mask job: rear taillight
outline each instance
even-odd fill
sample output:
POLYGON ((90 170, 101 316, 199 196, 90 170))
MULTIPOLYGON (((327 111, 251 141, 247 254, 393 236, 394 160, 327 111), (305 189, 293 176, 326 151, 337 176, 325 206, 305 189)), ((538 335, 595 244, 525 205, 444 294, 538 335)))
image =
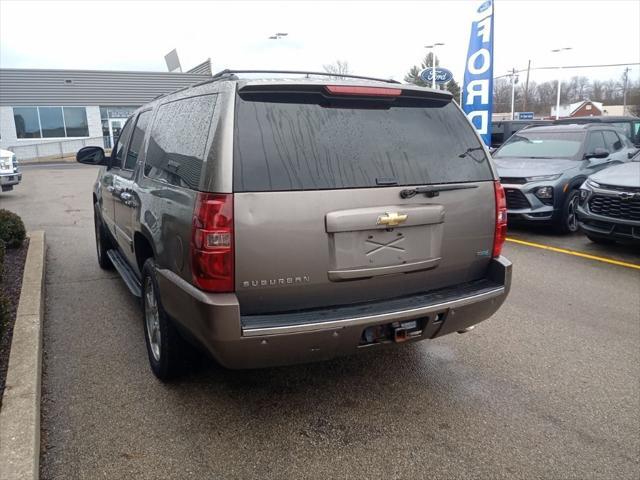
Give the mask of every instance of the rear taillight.
POLYGON ((233 223, 233 194, 198 193, 194 210, 192 227, 191 254, 192 277, 195 285, 200 289, 213 292, 234 292, 234 246, 233 223))
POLYGON ((351 95, 364 96, 387 97, 394 97, 399 96, 402 92, 402 90, 397 88, 373 87, 354 86, 332 85, 327 85, 326 88, 327 92, 333 95, 351 95))
POLYGON ((506 239, 507 231, 507 215, 506 198, 504 189, 500 182, 496 180, 494 183, 495 199, 495 211, 496 211, 494 240, 493 249, 493 257, 500 257, 504 243, 506 239))

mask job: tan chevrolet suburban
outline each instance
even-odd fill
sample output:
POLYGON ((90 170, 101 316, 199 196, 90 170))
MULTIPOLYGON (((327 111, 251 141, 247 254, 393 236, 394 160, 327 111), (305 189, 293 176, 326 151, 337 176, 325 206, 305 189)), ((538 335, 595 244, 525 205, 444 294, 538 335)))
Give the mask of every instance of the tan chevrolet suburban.
POLYGON ((510 289, 511 263, 500 254, 506 233, 506 199, 486 148, 448 92, 363 77, 302 72, 224 71, 203 83, 163 96, 140 108, 127 122, 109 158, 100 147, 85 147, 77 153, 78 162, 101 166, 93 194, 97 254, 101 268, 116 268, 133 294, 141 298, 148 357, 154 374, 164 380, 177 373, 185 347, 191 342, 207 350, 220 364, 232 368, 250 368, 319 360, 370 349, 433 338, 453 332, 465 332, 497 311, 510 289))

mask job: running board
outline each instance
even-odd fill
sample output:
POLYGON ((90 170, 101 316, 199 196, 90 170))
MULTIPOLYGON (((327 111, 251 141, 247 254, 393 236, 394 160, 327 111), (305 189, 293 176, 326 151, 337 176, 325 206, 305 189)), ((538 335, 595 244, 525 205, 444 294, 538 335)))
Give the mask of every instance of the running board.
POLYGON ((124 282, 134 296, 141 298, 142 294, 141 282, 138 279, 135 273, 128 264, 127 262, 118 251, 114 249, 111 249, 106 252, 108 257, 111 261, 115 268, 122 278, 124 282))

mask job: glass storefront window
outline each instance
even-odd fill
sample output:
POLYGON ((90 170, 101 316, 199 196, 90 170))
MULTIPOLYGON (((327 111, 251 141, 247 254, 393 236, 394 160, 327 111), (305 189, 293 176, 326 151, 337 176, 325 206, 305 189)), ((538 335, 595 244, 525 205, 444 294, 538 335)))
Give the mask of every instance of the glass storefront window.
POLYGON ((30 138, 41 138, 38 111, 36 107, 17 107, 13 109, 15 125, 16 126, 17 138, 21 139, 30 138))
POLYGON ((61 107, 39 107, 38 109, 40 117, 40 122, 42 137, 45 138, 60 138, 65 137, 65 129, 61 107))
POLYGON ((66 126, 66 137, 85 137, 89 136, 88 123, 87 121, 86 108, 82 107, 64 107, 64 122, 66 126))
POLYGON ((52 107, 15 107, 13 108, 17 139, 41 138, 89 137, 89 131, 86 111, 86 107, 62 107, 58 106, 52 107))

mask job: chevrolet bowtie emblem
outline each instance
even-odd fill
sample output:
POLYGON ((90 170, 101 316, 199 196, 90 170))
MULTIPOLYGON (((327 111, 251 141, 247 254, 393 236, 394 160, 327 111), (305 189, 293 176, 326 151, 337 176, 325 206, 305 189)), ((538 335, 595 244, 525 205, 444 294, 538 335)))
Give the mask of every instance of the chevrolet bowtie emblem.
POLYGON ((404 222, 408 218, 408 214, 399 214, 396 212, 388 212, 383 215, 377 218, 377 225, 395 226, 400 224, 404 222))
POLYGON ((621 192, 619 195, 620 198, 624 201, 626 201, 631 200, 635 198, 637 194, 626 192, 621 192))

